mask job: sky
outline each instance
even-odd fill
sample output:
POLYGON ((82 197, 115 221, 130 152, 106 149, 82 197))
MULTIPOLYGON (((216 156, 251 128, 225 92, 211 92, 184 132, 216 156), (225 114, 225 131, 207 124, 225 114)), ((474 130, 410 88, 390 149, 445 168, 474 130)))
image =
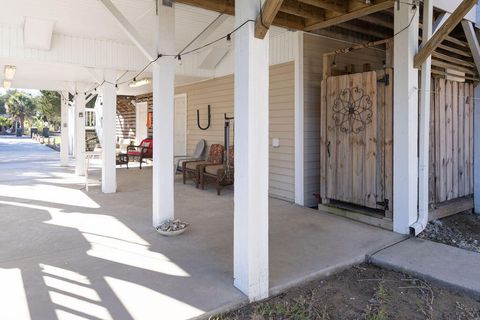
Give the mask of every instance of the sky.
MULTIPOLYGON (((16 89, 12 88, 12 89, 22 92, 28 93, 35 97, 36 96, 40 95, 40 91, 39 90, 29 89, 16 89)), ((6 90, 4 88, 0 88, 0 95, 2 95, 6 93, 6 90)))

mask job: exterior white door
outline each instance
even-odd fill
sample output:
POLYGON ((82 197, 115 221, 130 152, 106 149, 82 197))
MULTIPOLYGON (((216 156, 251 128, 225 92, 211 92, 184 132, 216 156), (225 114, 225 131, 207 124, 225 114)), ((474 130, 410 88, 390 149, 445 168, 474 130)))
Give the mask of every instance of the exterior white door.
POLYGON ((179 156, 186 155, 186 131, 187 109, 187 98, 186 94, 175 95, 175 124, 174 128, 175 132, 175 137, 174 152, 175 156, 179 156))
POLYGON ((136 136, 137 144, 138 144, 144 139, 148 137, 147 119, 148 113, 148 106, 147 102, 136 103, 136 136))

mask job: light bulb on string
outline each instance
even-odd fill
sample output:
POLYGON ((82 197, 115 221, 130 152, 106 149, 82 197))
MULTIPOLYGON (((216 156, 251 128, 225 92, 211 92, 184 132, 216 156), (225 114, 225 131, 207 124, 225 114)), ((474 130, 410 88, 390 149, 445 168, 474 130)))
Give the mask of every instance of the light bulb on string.
POLYGON ((227 48, 231 48, 232 44, 231 38, 231 34, 227 34, 226 38, 227 48))

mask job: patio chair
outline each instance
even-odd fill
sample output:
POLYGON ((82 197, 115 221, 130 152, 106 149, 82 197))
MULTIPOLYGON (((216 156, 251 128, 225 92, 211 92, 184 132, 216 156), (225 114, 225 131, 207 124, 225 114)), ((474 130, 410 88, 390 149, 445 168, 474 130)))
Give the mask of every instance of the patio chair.
POLYGON ((130 139, 126 139, 120 138, 116 148, 116 161, 117 165, 121 165, 126 164, 128 165, 128 149, 133 143, 134 142, 130 139))
POLYGON ((221 191, 225 186, 233 184, 234 180, 234 146, 230 146, 228 151, 229 155, 228 163, 219 164, 215 165, 209 165, 205 166, 204 171, 200 173, 200 184, 203 191, 208 183, 215 183, 217 191, 217 195, 221 195, 221 191))
POLYGON ((210 147, 208 159, 206 160, 185 161, 182 163, 183 179, 183 183, 186 183, 187 178, 191 178, 195 183, 195 184, 198 189, 200 182, 200 173, 204 171, 205 166, 209 165, 222 164, 223 162, 224 146, 220 144, 214 144, 210 147))
POLYGON ((200 139, 197 144, 195 149, 192 155, 191 156, 187 155, 185 155, 175 156, 175 173, 181 172, 182 164, 185 161, 193 161, 202 160, 202 156, 204 152, 206 146, 206 142, 204 139, 200 139))
POLYGON ((153 155, 153 140, 148 138, 141 141, 140 145, 136 146, 129 146, 127 149, 127 170, 129 166, 128 166, 130 159, 139 159, 140 167, 141 170, 142 168, 142 164, 144 159, 152 159, 153 155))

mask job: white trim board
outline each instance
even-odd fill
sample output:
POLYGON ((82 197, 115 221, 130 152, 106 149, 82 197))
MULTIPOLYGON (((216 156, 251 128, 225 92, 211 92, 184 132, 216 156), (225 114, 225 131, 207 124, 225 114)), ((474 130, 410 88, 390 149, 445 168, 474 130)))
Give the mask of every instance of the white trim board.
POLYGON ((295 107, 295 127, 294 125, 295 133, 295 203, 303 206, 305 202, 304 199, 304 183, 305 185, 304 176, 304 81, 303 40, 303 32, 300 31, 295 34, 294 43, 294 65, 295 107))

